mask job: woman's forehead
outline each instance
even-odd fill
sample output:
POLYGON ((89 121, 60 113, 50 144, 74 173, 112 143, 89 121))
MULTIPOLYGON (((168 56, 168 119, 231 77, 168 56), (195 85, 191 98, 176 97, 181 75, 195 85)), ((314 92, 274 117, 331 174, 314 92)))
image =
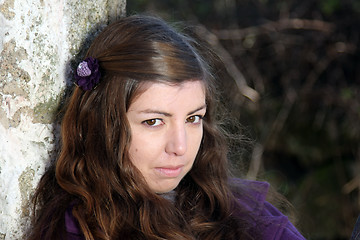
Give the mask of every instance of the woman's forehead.
POLYGON ((197 80, 192 81, 187 81, 180 83, 175 84, 171 84, 155 82, 149 82, 142 84, 137 95, 132 102, 130 106, 129 110, 136 108, 147 107, 157 107, 154 105, 165 107, 168 105, 178 106, 180 107, 188 105, 188 106, 195 105, 205 105, 205 89, 203 81, 197 80))
POLYGON ((182 89, 180 88, 187 87, 193 87, 198 85, 203 87, 204 89, 205 85, 205 84, 203 80, 197 79, 191 79, 187 80, 179 82, 175 82, 155 81, 148 81, 140 83, 138 89, 142 92, 146 91, 147 89, 157 87, 157 86, 162 87, 172 87, 182 89))
POLYGON ((175 83, 171 82, 171 83, 166 82, 154 81, 149 81, 140 83, 135 91, 135 93, 131 102, 132 104, 137 99, 143 94, 146 92, 149 94, 153 93, 155 95, 161 91, 166 88, 168 90, 172 89, 177 91, 185 88, 194 90, 197 88, 201 88, 205 95, 206 93, 206 88, 205 84, 203 80, 188 80, 179 83, 175 83))

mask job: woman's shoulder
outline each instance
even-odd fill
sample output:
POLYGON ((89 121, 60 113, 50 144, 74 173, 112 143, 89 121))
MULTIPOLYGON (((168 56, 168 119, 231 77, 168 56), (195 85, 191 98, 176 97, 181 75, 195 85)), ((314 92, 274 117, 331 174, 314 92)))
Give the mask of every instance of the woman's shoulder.
POLYGON ((67 209, 65 213, 65 225, 67 237, 67 240, 83 240, 85 239, 80 229, 78 222, 72 213, 72 210, 74 206, 72 203, 67 209))
POLYGON ((270 185, 269 183, 265 182, 256 181, 237 178, 232 178, 230 181, 230 185, 234 194, 238 201, 245 210, 254 211, 258 211, 262 209, 265 202, 266 198, 270 185))
POLYGON ((230 184, 232 187, 238 204, 242 210, 250 213, 252 225, 252 231, 255 231, 262 234, 262 239, 268 240, 305 239, 294 226, 287 217, 271 204, 265 200, 269 190, 269 183, 256 181, 246 180, 235 178, 231 180, 230 184))

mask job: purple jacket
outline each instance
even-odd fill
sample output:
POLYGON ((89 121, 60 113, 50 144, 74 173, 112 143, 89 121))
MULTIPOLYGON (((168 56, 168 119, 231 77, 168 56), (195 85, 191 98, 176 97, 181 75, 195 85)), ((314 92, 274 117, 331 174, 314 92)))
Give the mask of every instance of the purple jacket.
POLYGON ((266 182, 251 181, 239 179, 233 179, 232 183, 238 186, 242 186, 243 192, 245 189, 245 194, 237 195, 235 194, 240 204, 247 210, 251 212, 254 219, 252 223, 253 225, 253 231, 260 233, 262 237, 259 239, 268 240, 303 240, 305 239, 294 226, 285 215, 284 215, 276 208, 268 202, 266 200, 266 196, 268 192, 270 184, 266 182))
MULTIPOLYGON (((305 239, 283 214, 273 206, 265 200, 269 188, 269 184, 265 182, 249 181, 238 179, 232 179, 233 183, 244 186, 242 187, 246 189, 247 193, 237 197, 240 204, 247 210, 251 212, 254 219, 255 219, 252 223, 253 231, 255 231, 262 234, 261 240, 303 240, 305 239)), ((71 213, 71 207, 65 213, 66 228, 68 240, 85 240, 80 230, 76 220, 71 213)))

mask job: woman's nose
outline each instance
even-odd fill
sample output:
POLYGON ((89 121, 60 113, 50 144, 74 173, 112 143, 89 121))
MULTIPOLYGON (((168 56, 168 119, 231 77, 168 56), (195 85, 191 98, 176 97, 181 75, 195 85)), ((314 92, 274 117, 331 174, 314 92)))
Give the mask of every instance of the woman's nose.
POLYGON ((185 124, 181 124, 177 126, 173 126, 172 128, 168 133, 166 147, 165 151, 169 154, 173 154, 179 156, 183 155, 186 153, 187 147, 187 135, 186 131, 185 124))

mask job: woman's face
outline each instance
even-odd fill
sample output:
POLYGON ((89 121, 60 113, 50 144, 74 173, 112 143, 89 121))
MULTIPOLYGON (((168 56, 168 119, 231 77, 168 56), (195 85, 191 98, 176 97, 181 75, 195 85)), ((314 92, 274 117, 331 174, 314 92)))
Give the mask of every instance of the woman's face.
POLYGON ((177 85, 171 85, 160 83, 149 83, 144 86, 146 90, 139 95, 131 104, 127 113, 128 120, 131 128, 132 138, 129 151, 132 162, 142 174, 151 190, 157 193, 162 193, 170 191, 177 187, 182 178, 188 173, 192 166, 200 146, 203 134, 203 126, 202 119, 206 112, 205 93, 204 87, 202 81, 188 81, 177 85))

